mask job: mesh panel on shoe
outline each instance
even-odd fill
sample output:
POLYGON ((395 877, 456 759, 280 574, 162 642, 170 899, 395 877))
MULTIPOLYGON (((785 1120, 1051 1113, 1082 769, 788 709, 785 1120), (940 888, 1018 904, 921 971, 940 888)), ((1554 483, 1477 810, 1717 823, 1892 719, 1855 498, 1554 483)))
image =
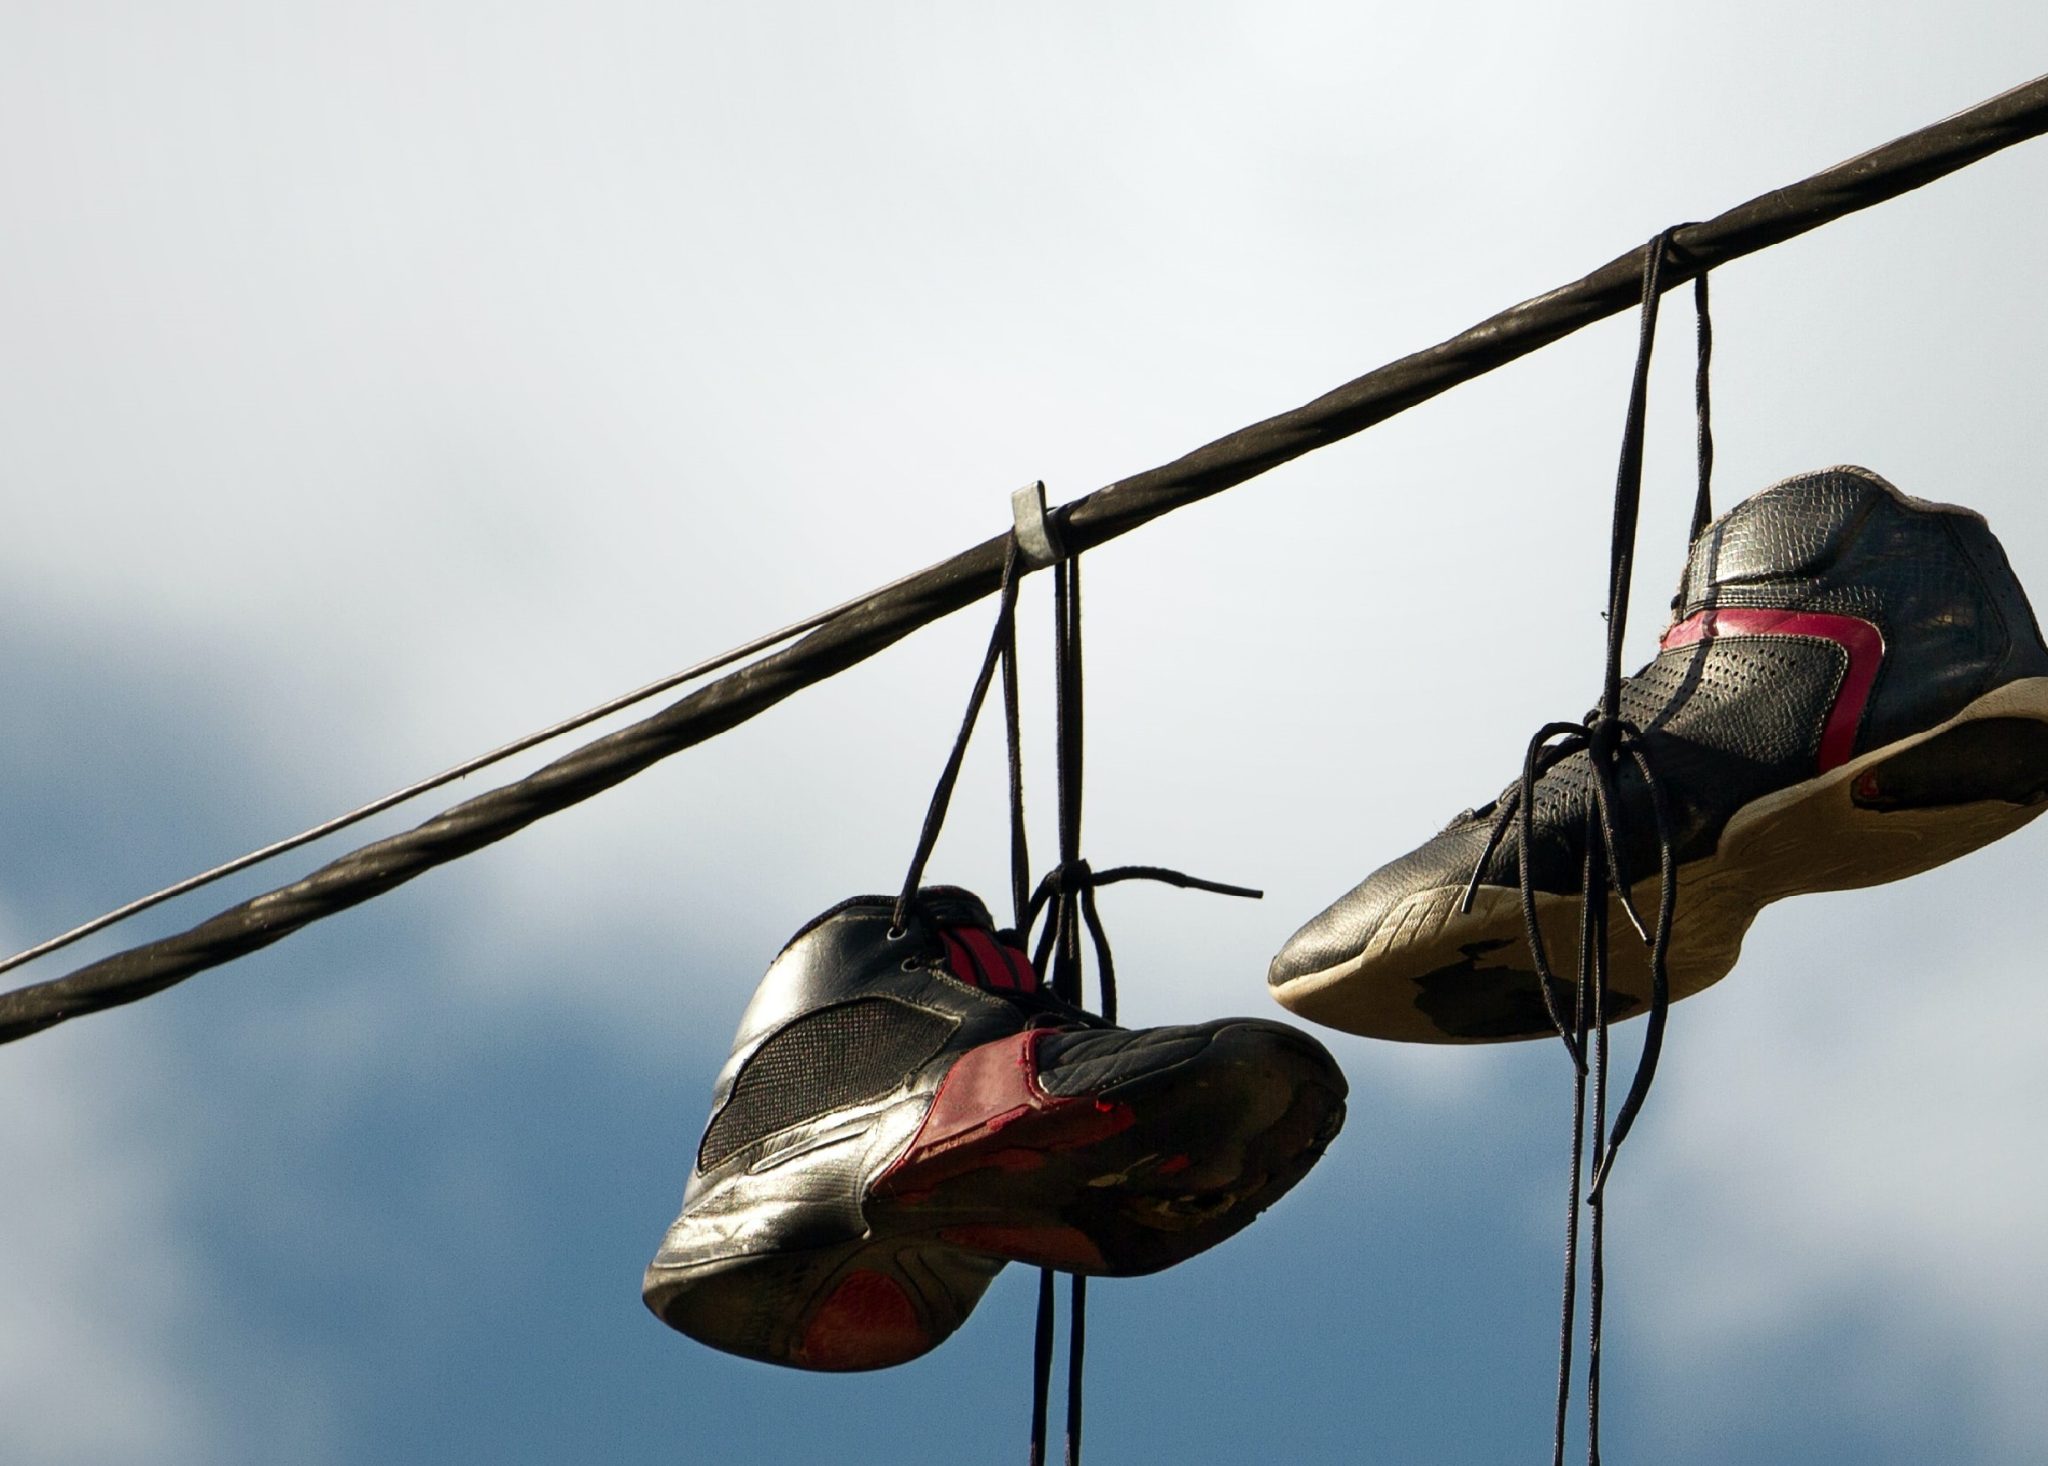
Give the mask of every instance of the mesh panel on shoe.
MULTIPOLYGON (((1730 814, 1757 797, 1811 775, 1821 735, 1847 666, 1847 653, 1832 641, 1800 636, 1727 636, 1665 653, 1622 684, 1622 715, 1644 730, 1659 778, 1670 801, 1676 854, 1682 863, 1712 850, 1730 814)), ((1536 785, 1536 886, 1549 892, 1578 889, 1584 818, 1594 799, 1591 766, 1583 751, 1555 764, 1536 785)), ((1637 770, 1624 761, 1617 777, 1626 811, 1621 821, 1622 861, 1637 876, 1656 868, 1655 828, 1637 770)), ((1489 884, 1517 885, 1514 851, 1520 832, 1511 829, 1485 868, 1489 884)), ((1433 857, 1469 873, 1473 855, 1461 844, 1433 857)), ((1498 800, 1459 827, 1472 842, 1478 840, 1498 800)))
MULTIPOLYGON (((1836 644, 1813 637, 1726 637, 1665 653, 1622 683, 1621 715, 1644 730, 1672 796, 1680 801, 1725 805, 1724 814, 1755 795, 1753 783, 1802 777, 1816 753, 1827 716, 1847 666, 1847 654, 1836 644)), ((1538 786, 1538 810, 1554 821, 1570 810, 1573 826, 1591 798, 1592 778, 1585 754, 1574 754, 1553 767, 1538 786)), ((1635 770, 1624 764, 1621 776, 1624 788, 1636 784, 1635 770)))
POLYGON ((794 1020, 762 1044, 743 1066, 727 1100, 714 1117, 699 1147, 698 1170, 708 1171, 758 1139, 799 1122, 882 1097, 935 1054, 957 1026, 954 1019, 889 998, 870 995, 821 1009, 794 1020))
POLYGON ((1663 732, 1763 764, 1786 764, 1814 757, 1825 719, 1846 670, 1847 654, 1840 646, 1817 638, 1781 637, 1720 637, 1704 650, 1666 653, 1631 679, 1623 697, 1623 713, 1650 733, 1663 732))

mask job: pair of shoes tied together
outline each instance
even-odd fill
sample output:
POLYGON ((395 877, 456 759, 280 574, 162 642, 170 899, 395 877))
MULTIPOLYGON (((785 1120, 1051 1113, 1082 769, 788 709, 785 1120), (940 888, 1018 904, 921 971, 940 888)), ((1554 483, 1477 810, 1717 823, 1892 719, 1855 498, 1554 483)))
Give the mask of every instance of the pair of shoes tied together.
MULTIPOLYGON (((1866 468, 1838 467, 1783 480, 1708 525, 1695 540, 1658 657, 1622 684, 1618 720, 1637 728, 1664 795, 1679 882, 1668 964, 1673 999, 1699 992, 1729 972, 1758 910, 1783 896, 1888 883, 1962 856, 2034 819, 2048 797, 2048 652, 2026 597, 1983 518, 1970 510, 1912 499, 1866 468)), ((1271 991, 1293 1013, 1353 1033, 1414 1042, 1482 1042, 1546 1037, 1555 1033, 1531 960, 1520 891, 1521 837, 1516 820, 1494 841, 1500 799, 1460 815, 1425 845, 1377 871, 1296 933, 1269 968, 1271 991)), ((1595 783, 1583 751, 1553 763, 1536 782, 1530 862, 1539 928, 1555 974, 1576 971, 1585 831, 1595 783)), ((1638 911, 1654 910, 1658 874, 1657 825, 1640 771, 1623 759, 1617 772, 1619 859, 1638 911)), ((1648 950, 1619 940, 1612 947, 1608 1012, 1624 1018, 1649 1006, 1648 950)), ((1609 921, 1627 923, 1617 896, 1609 921)))
POLYGON ((1133 1031, 1113 1026, 1049 993, 1013 933, 998 933, 979 898, 953 887, 923 888, 899 928, 892 896, 856 897, 815 918, 776 957, 743 1017, 681 1207, 645 1276, 642 1297, 660 1319, 696 1340, 747 1357, 814 1370, 870 1370, 914 1359, 951 1335, 1008 1261, 1108 1277, 1150 1273, 1190 1258, 1238 1232, 1305 1175, 1342 1123, 1346 1081, 1316 1040, 1280 1023, 1241 1018, 1133 1031))

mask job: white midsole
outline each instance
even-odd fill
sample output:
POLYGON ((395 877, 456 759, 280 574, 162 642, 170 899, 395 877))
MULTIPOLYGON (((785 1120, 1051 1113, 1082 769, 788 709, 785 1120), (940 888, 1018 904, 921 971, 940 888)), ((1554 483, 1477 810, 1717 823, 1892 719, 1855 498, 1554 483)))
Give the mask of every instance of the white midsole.
MULTIPOLYGON (((1731 817, 1713 853, 1681 866, 1668 966, 1673 999, 1689 996, 1723 977, 1737 959, 1744 936, 1761 907, 1791 894, 1877 885, 1930 869, 2010 833, 2048 807, 1989 800, 1937 808, 1880 810, 1857 805, 1847 793, 1861 772, 1963 724, 1990 718, 2024 718, 2048 724, 2048 677, 2019 679, 1988 693, 1939 726, 1880 747, 1824 774, 1753 801, 1731 817)), ((1416 1007, 1416 980, 1469 960, 1472 972, 1530 970, 1520 895, 1513 887, 1481 886, 1464 913, 1462 885, 1416 891, 1386 915, 1358 955, 1274 986, 1276 1000, 1304 1018, 1348 1031, 1404 1041, 1459 1042, 1416 1007)), ((1648 953, 1616 899, 1610 912, 1611 985, 1639 1013, 1648 1000, 1648 953)), ((1538 893, 1537 915, 1552 972, 1568 978, 1576 971, 1580 902, 1576 896, 1538 893)), ((1654 921, 1658 884, 1654 875, 1635 883, 1630 895, 1646 922, 1654 921)))

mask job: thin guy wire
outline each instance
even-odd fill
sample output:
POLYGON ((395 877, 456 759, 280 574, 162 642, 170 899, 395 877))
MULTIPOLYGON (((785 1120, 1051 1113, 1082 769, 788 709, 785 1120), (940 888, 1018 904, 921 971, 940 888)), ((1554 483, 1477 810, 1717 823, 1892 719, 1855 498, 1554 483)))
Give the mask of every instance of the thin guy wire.
MULTIPOLYGON (((825 625, 882 591, 870 591, 728 650, 392 792, 314 826, 151 893, 0 961, 0 973, 17 968, 156 906, 342 830, 385 811, 660 694, 825 625)), ((936 565, 898 578, 881 590, 892 590, 929 573, 936 565)))

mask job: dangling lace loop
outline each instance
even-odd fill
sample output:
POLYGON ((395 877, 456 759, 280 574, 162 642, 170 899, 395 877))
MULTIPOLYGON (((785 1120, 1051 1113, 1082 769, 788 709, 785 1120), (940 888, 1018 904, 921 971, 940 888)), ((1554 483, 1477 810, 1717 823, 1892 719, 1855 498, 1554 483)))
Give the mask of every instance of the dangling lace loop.
MULTIPOLYGON (((1079 854, 1082 805, 1082 666, 1079 561, 1071 556, 1054 564, 1056 727, 1059 859, 1024 912, 1020 932, 1025 937, 1042 904, 1049 916, 1034 963, 1043 974, 1051 961, 1049 985, 1055 995, 1077 1006, 1082 1005, 1080 923, 1086 910, 1096 940, 1104 1019, 1114 1023, 1115 1001, 1113 978, 1091 900, 1083 907, 1081 897, 1092 890, 1093 873, 1079 854)), ((1066 1466, 1079 1466, 1086 1299, 1085 1281, 1077 1275, 1071 1285, 1068 1324, 1066 1466)), ((1051 1344, 1053 1269, 1041 1269, 1038 1351, 1049 1370, 1051 1344)), ((1035 1393, 1032 1466, 1041 1466, 1048 1400, 1044 1392, 1035 1393)))
POLYGON ((1044 1466, 1055 1321, 1054 1272, 1050 1269, 1040 1269, 1035 1315, 1033 1357, 1033 1401, 1028 1466, 1044 1466))
MULTIPOLYGON (((1014 530, 1005 547, 997 618, 961 723, 929 805, 904 883, 895 905, 889 934, 893 940, 906 930, 922 879, 942 827, 972 734, 998 667, 1002 674, 1008 771, 1012 909, 1019 940, 1024 940, 1037 908, 1030 894, 1028 850, 1024 815, 1015 612, 1019 576, 1028 559, 1014 530)), ((1031 1466, 1043 1466, 1053 1350, 1054 1304, 1051 1269, 1041 1272, 1033 1348, 1033 1403, 1028 1455, 1031 1466)), ((1078 1466, 1083 1295, 1077 1281, 1070 1327, 1067 1440, 1067 1466, 1078 1466)), ((1037 486, 1041 515, 1043 486, 1037 486)), ((1062 758, 1062 785, 1067 780, 1062 758)))
POLYGON ((1015 613, 1019 551, 1014 534, 1006 544, 996 622, 961 724, 927 810, 913 857, 894 909, 892 931, 904 930, 927 864, 939 836, 976 722, 999 663, 1005 668, 1004 683, 1011 774, 1013 894, 1025 883, 1018 873, 1023 857, 1021 764, 1015 700, 1015 613))
MULTIPOLYGON (((1460 907, 1467 911, 1511 827, 1517 837, 1512 853, 1531 963, 1546 1013, 1573 1063, 1573 1108, 1570 1182, 1553 1461, 1562 1466, 1569 1394, 1581 1206, 1592 1209, 1588 1288, 1588 1459, 1597 1466, 1604 1269, 1604 1190, 1620 1147, 1640 1112, 1657 1071, 1670 1003, 1668 961, 1677 885, 1675 822, 1644 731, 1622 713, 1621 671, 1641 489, 1648 382, 1664 268, 1673 254, 1672 228, 1652 240, 1645 250, 1639 335, 1617 472, 1611 538, 1602 687, 1599 703, 1582 721, 1547 724, 1528 743, 1519 781, 1500 798, 1460 907), (1566 1020, 1538 917, 1535 808, 1539 783, 1557 763, 1582 757, 1588 778, 1579 875, 1579 951, 1571 1017, 1566 1020), (1609 922, 1610 903, 1621 911, 1648 952, 1649 1000, 1643 1047, 1627 1095, 1608 1130, 1609 922), (1624 776, 1633 776, 1647 796, 1657 860, 1655 918, 1646 921, 1635 896, 1637 873, 1629 870, 1624 776), (1590 1077, 1592 1184, 1581 1194, 1587 1151, 1587 1091, 1590 1077)), ((1712 338, 1705 273, 1696 276, 1697 360, 1695 379, 1697 478, 1691 539, 1711 521, 1712 440, 1709 383, 1712 338)))
MULTIPOLYGON (((936 844, 975 724, 999 667, 1002 674, 1009 773, 1012 901, 1018 942, 1024 945, 1042 913, 1047 919, 1031 960, 1057 998, 1082 1008, 1082 932, 1094 954, 1102 1019, 1114 1024, 1117 1005, 1114 961, 1096 900, 1096 888, 1126 880, 1147 879, 1223 894, 1258 898, 1256 890, 1201 879, 1162 867, 1124 866, 1097 873, 1080 855, 1083 703, 1079 559, 1063 553, 1053 560, 1060 858, 1033 889, 1024 823, 1015 613, 1018 579, 1033 559, 1014 532, 1005 549, 997 619, 958 732, 935 790, 894 913, 891 933, 905 933, 928 860, 936 844)), ((1042 1269, 1038 1294, 1033 1351, 1033 1396, 1029 1459, 1032 1466, 1044 1464, 1050 1399, 1055 1319, 1054 1272, 1042 1269)), ((1068 1326, 1065 1466, 1080 1466, 1086 1297, 1085 1278, 1073 1278, 1068 1326)), ((1057 530, 1043 511, 1042 486, 1033 485, 1016 498, 1020 531, 1032 517, 1028 498, 1037 502, 1038 537, 1058 550, 1057 530)))
MULTIPOLYGON (((1261 891, 1197 878, 1164 867, 1132 865, 1097 871, 1081 854, 1084 697, 1079 556, 1071 554, 1054 564, 1055 659, 1059 822, 1059 858, 1020 904, 1019 931, 1026 939, 1042 915, 1046 919, 1033 950, 1034 965, 1045 974, 1055 996, 1082 1007, 1083 933, 1094 958, 1099 997, 1096 1011, 1111 1024, 1117 1020, 1117 989, 1113 956, 1097 902, 1099 888, 1129 880, 1155 880, 1185 888, 1257 899, 1261 891)), ((1080 1466, 1082 1373, 1086 1319, 1086 1279, 1078 1275, 1073 1278, 1068 1324, 1066 1464, 1080 1466)), ((1053 1273, 1044 1269, 1040 1283, 1038 1366, 1034 1387, 1033 1466, 1040 1466, 1045 1440, 1051 1354, 1053 1273)))

